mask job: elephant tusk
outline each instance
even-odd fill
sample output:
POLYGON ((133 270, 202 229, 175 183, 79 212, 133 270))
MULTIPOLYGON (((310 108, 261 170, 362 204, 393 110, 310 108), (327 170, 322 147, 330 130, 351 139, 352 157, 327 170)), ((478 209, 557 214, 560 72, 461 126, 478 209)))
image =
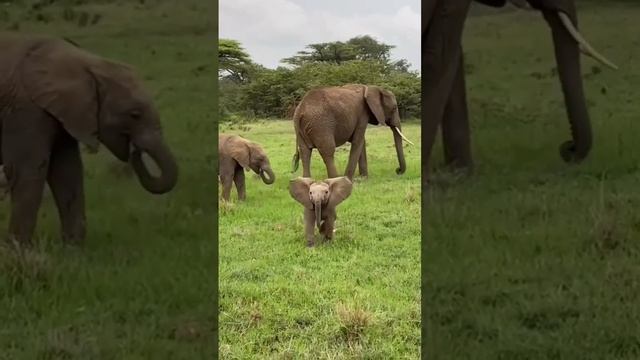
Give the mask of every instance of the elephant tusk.
POLYGON ((393 127, 396 132, 400 135, 402 139, 410 144, 415 146, 415 144, 406 138, 403 134, 397 127, 393 127))
POLYGON ((523 10, 531 11, 535 11, 526 1, 510 0, 510 2, 513 6, 523 10))
POLYGON ((558 16, 566 29, 579 45, 580 51, 584 54, 591 57, 605 65, 617 71, 618 67, 596 51, 586 40, 575 27, 570 19, 566 14, 562 12, 558 12, 558 16))

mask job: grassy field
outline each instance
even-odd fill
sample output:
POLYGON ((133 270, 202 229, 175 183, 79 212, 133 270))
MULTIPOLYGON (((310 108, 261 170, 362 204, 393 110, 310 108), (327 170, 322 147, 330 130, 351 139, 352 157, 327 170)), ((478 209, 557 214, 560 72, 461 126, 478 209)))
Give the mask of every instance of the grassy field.
MULTIPOLYGON (((395 174, 397 163, 391 132, 387 129, 374 127, 367 130, 367 153, 369 161, 369 179, 356 181, 352 195, 338 207, 337 233, 331 243, 318 245, 311 249, 305 247, 302 218, 303 209, 288 193, 288 180, 301 175, 301 166, 297 173, 291 174, 291 161, 295 146, 292 121, 271 121, 245 125, 221 126, 220 133, 238 134, 264 145, 277 176, 274 185, 268 186, 250 174, 247 180, 247 201, 238 204, 234 188, 230 204, 220 203, 219 235, 220 243, 220 353, 222 359, 418 359, 420 336, 420 127, 416 122, 404 124, 403 131, 417 146, 404 147, 408 171, 400 177, 395 174)), ((312 158, 312 176, 319 179, 326 178, 326 170, 319 155, 315 151, 312 158)), ((346 145, 337 151, 337 168, 344 170, 349 151, 346 145)))
POLYGON ((637 147, 640 136, 640 103, 638 99, 640 40, 637 35, 637 20, 640 16, 640 7, 608 2, 604 5, 581 6, 580 26, 583 33, 595 47, 621 66, 618 72, 603 69, 591 59, 583 58, 586 91, 595 135, 593 152, 583 164, 573 167, 562 163, 557 150, 560 143, 569 139, 569 130, 557 77, 548 27, 538 14, 518 12, 469 18, 464 40, 473 131, 473 145, 477 167, 476 175, 466 180, 457 180, 450 176, 426 193, 430 206, 426 214, 427 268, 426 319, 429 331, 426 339, 432 359, 640 359, 640 193, 640 152, 637 147))
MULTIPOLYGON (((27 32, 41 32, 66 36, 93 52, 131 64, 139 69, 156 98, 168 141, 178 159, 181 173, 177 188, 167 195, 153 196, 145 192, 130 171, 105 149, 94 155, 85 155, 88 234, 86 248, 68 248, 61 245, 57 215, 50 194, 46 192, 37 230, 38 251, 19 261, 5 252, 0 257, 0 359, 197 359, 213 357, 215 279, 212 273, 215 245, 216 179, 214 163, 215 109, 211 97, 215 90, 214 14, 213 2, 191 0, 177 2, 163 1, 129 2, 68 8, 49 6, 29 11, 9 5, 0 8, 1 26, 27 32)), ((9 211, 6 200, 0 204, 0 222, 4 233, 9 211)))

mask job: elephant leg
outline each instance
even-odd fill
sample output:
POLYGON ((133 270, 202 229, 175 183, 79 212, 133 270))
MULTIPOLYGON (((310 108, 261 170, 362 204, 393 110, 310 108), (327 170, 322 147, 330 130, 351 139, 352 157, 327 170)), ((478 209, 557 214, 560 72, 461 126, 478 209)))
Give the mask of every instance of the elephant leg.
POLYGON ((223 154, 219 156, 219 176, 220 182, 222 186, 222 199, 229 202, 231 194, 231 189, 233 184, 233 180, 235 169, 239 165, 236 161, 227 155, 223 154))
POLYGON ((76 244, 80 244, 84 242, 86 235, 86 224, 85 205, 83 177, 83 166, 78 144, 71 136, 65 133, 54 145, 50 160, 48 175, 47 180, 56 204, 58 211, 62 228, 62 237, 65 242, 76 244))
POLYGON ((300 147, 299 151, 303 167, 303 177, 311 178, 310 168, 311 164, 311 160, 312 150, 314 149, 304 147, 300 147))
POLYGON ((11 119, 5 119, 3 125, 3 134, 2 149, 4 170, 7 177, 11 201, 11 212, 9 222, 9 238, 22 245, 28 246, 32 245, 32 238, 36 224, 39 209, 48 172, 51 149, 58 125, 56 120, 49 117, 40 110, 31 108, 24 108, 17 114, 12 115, 11 119))
POLYGON ((330 241, 333 237, 333 235, 335 219, 328 217, 323 223, 323 227, 322 232, 326 241, 330 241))
POLYGON ((335 146, 331 147, 323 148, 317 148, 326 166, 327 170, 327 174, 328 178, 333 178, 339 176, 335 164, 334 156, 335 154, 335 146))
MULTIPOLYGON (((355 174, 356 167, 361 157, 362 151, 364 144, 364 134, 361 136, 357 136, 353 137, 358 139, 352 140, 348 163, 345 171, 345 175, 352 181, 355 174)), ((364 132, 364 128, 360 131, 364 132)))
POLYGON ((458 65, 451 93, 444 112, 442 126, 443 146, 446 166, 453 168, 463 168, 471 170, 473 165, 472 160, 470 141, 470 126, 468 116, 463 56, 461 55, 458 61, 458 65))
POLYGON ((220 179, 223 187, 222 196, 223 200, 228 201, 230 200, 231 188, 232 188, 233 180, 233 176, 225 173, 224 173, 220 175, 220 179))
POLYGON ((364 143, 363 142, 361 153, 358 164, 359 172, 361 177, 368 177, 368 165, 366 153, 366 139, 364 143))
POLYGON ((235 184, 237 191, 238 195, 238 199, 243 202, 246 198, 245 177, 244 170, 241 166, 237 166, 234 174, 233 181, 235 184))
POLYGON ((429 179, 430 159, 438 129, 443 117, 459 67, 459 59, 461 55, 461 41, 464 24, 468 10, 470 1, 440 1, 433 10, 433 15, 429 17, 429 22, 422 37, 422 67, 423 71, 422 88, 423 99, 422 103, 423 135, 422 161, 423 179, 429 179))
POLYGON ((305 230, 305 235, 307 247, 313 247, 315 244, 315 238, 314 234, 315 230, 315 214, 314 210, 309 209, 305 208, 304 216, 305 230))

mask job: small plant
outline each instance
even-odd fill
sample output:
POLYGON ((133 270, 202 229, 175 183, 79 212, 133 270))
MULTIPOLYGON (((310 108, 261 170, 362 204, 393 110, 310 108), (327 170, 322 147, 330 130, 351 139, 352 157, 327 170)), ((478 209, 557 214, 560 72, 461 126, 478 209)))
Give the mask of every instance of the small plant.
POLYGON ((14 241, 8 241, 0 244, 0 272, 4 274, 11 282, 13 289, 21 289, 27 283, 32 282, 46 284, 50 278, 51 272, 51 266, 49 257, 44 253, 37 249, 26 248, 14 241))
POLYGON ((336 313, 341 325, 340 329, 347 342, 350 343, 359 342, 362 338, 366 329, 371 325, 373 319, 373 315, 364 309, 363 309, 358 306, 351 307, 341 303, 336 306, 336 313))

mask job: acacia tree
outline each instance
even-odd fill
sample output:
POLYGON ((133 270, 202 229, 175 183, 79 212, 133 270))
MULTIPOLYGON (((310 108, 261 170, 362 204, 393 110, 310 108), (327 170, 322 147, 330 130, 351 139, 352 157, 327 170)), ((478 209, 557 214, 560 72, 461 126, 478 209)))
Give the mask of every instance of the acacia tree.
POLYGON ((368 35, 363 35, 352 38, 345 42, 339 41, 311 44, 307 45, 305 50, 299 51, 296 55, 282 60, 283 63, 299 66, 309 63, 326 63, 341 64, 348 61, 358 60, 369 61, 379 61, 383 63, 388 64, 390 60, 390 51, 395 46, 382 43, 368 35))
POLYGON ((249 74, 252 72, 254 65, 249 55, 241 45, 239 41, 231 39, 219 39, 218 51, 219 71, 219 78, 225 78, 240 83, 247 82, 249 74))

